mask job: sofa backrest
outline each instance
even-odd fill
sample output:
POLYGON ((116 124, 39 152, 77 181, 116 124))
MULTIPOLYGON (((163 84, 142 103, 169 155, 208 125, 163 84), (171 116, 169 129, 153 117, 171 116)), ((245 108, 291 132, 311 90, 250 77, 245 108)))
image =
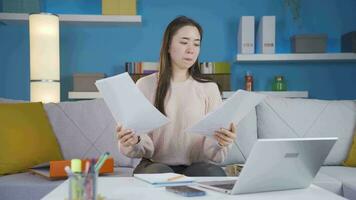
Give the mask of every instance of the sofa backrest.
POLYGON ((353 134, 356 124, 356 101, 335 101, 304 99, 291 99, 285 98, 267 97, 262 103, 257 106, 257 116, 258 138, 281 138, 304 137, 338 137, 338 140, 330 152, 324 163, 326 165, 340 165, 345 160, 352 141, 353 134))
MULTIPOLYGON (((89 100, 44 104, 45 109, 61 148, 63 155, 65 159, 80 158, 88 158, 97 157, 102 153, 108 151, 114 158, 115 162, 115 166, 124 166, 133 167, 138 164, 139 159, 131 159, 120 153, 118 149, 116 135, 116 125, 115 121, 106 105, 102 99, 89 100)), ((253 145, 257 139, 257 124, 256 111, 254 108, 237 126, 237 137, 234 144, 229 148, 227 157, 222 165, 237 163, 244 163, 250 152, 253 145)), ((0 99, 0 101, 13 102, 20 102, 7 99, 0 99)))
MULTIPOLYGON (((93 100, 89 100, 70 102, 53 103, 45 104, 45 108, 63 153, 64 159, 93 157, 97 157, 102 153, 108 151, 114 158, 116 166, 124 166, 133 167, 138 164, 139 159, 131 159, 120 153, 118 149, 116 135, 116 125, 115 121, 106 105, 102 99, 97 99, 93 100)), ((244 163, 254 143, 257 139, 257 128, 256 111, 255 109, 243 119, 237 127, 238 136, 235 142, 229 150, 227 158, 223 164, 240 163, 244 163)))
POLYGON ((63 155, 65 159, 80 158, 98 158, 103 152, 109 152, 114 159, 115 163, 115 166, 122 166, 133 167, 140 161, 137 159, 132 159, 125 156, 119 152, 116 136, 116 124, 110 112, 102 99, 96 99, 94 100, 87 100, 71 102, 51 103, 44 105, 46 111, 61 148, 63 155))

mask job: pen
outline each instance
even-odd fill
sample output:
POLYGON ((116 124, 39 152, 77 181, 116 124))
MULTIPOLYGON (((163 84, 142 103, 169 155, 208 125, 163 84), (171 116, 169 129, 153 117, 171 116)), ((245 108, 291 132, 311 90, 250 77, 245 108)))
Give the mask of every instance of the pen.
POLYGON ((69 176, 73 176, 74 175, 69 166, 66 166, 64 169, 68 176, 69 178, 69 176))
POLYGON ((98 172, 99 172, 100 169, 104 163, 107 159, 109 155, 109 152, 107 152, 105 153, 99 157, 99 158, 96 164, 95 165, 95 171, 98 172))
POLYGON ((84 177, 85 176, 88 174, 90 166, 90 162, 91 161, 87 160, 85 162, 84 177))
POLYGON ((178 175, 167 179, 167 181, 172 181, 185 177, 185 175, 178 175))

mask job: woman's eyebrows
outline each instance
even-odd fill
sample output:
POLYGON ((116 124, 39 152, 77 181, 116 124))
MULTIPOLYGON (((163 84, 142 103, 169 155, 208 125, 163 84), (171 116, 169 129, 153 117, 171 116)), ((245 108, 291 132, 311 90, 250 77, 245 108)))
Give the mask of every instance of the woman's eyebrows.
MULTIPOLYGON (((181 37, 181 39, 191 40, 191 38, 189 37, 181 37)), ((196 38, 196 39, 193 40, 195 41, 200 41, 200 38, 196 38)))

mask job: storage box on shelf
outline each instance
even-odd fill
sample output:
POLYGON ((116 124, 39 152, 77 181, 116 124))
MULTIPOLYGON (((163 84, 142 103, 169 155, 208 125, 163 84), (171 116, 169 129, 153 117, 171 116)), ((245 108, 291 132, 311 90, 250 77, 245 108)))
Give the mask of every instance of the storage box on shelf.
POLYGON ((345 33, 347 34, 342 35, 341 42, 341 51, 344 52, 352 52, 356 53, 356 31, 352 31, 354 32, 345 33))
POLYGON ((136 0, 102 0, 102 14, 105 15, 136 15, 137 10, 136 7, 136 0))
POLYGON ((296 53, 324 53, 326 52, 327 42, 327 35, 325 34, 320 34, 318 35, 295 35, 290 38, 291 42, 291 48, 292 46, 291 52, 296 53))
POLYGON ((77 74, 73 74, 73 91, 82 92, 94 92, 98 91, 95 85, 95 81, 101 79, 105 77, 105 74, 101 73, 75 73, 77 74))

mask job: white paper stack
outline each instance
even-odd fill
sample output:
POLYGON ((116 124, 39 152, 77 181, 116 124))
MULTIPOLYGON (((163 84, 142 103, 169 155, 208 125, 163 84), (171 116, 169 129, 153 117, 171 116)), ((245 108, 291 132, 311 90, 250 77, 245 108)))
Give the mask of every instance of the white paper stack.
POLYGON ((215 131, 221 129, 219 128, 224 128, 228 129, 231 122, 234 122, 237 126, 240 121, 254 109, 256 105, 258 105, 265 97, 265 95, 255 93, 242 90, 238 90, 229 98, 225 101, 215 110, 207 114, 206 116, 191 127, 186 130, 186 132, 196 134, 200 134, 208 136, 213 136, 215 131))
POLYGON ((116 121, 122 124, 126 128, 132 129, 138 134, 142 134, 147 133, 152 130, 160 127, 164 125, 169 122, 169 119, 153 106, 149 101, 141 92, 137 87, 127 72, 118 75, 96 81, 95 85, 96 85, 105 102, 112 114, 116 121))
POLYGON ((240 19, 237 42, 238 48, 238 54, 251 54, 255 53, 255 17, 253 16, 242 16, 240 19))
POLYGON ((268 54, 274 54, 275 52, 275 37, 276 21, 276 17, 274 16, 263 16, 260 21, 258 29, 257 37, 256 46, 257 53, 268 54))

